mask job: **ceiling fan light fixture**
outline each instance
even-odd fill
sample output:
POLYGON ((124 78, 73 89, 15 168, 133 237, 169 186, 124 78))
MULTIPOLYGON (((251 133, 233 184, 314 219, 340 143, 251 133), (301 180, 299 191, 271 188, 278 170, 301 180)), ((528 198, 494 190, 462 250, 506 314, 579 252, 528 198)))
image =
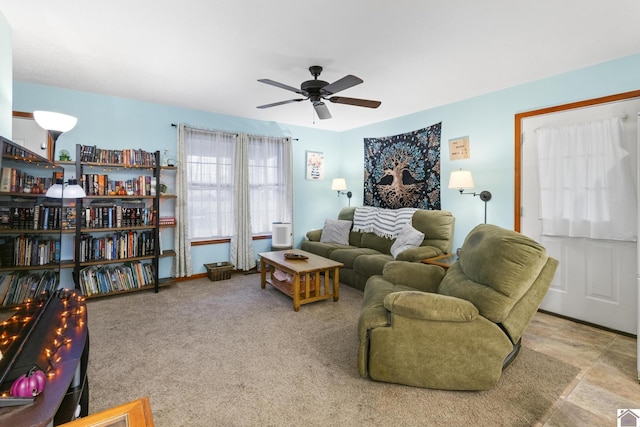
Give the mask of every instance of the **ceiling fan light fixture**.
MULTIPOLYGON (((359 84, 363 83, 363 80, 353 75, 348 75, 332 83, 317 79, 322 71, 322 66, 315 65, 308 68, 314 79, 305 81, 300 85, 300 90, 288 85, 280 83, 270 79, 258 79, 259 82, 267 84, 297 93, 305 96, 313 105, 320 119, 328 119, 332 116, 323 100, 328 100, 329 102, 369 108, 376 108, 381 105, 381 101, 376 101, 356 98, 340 97, 330 96, 336 93, 347 89, 359 84)), ((293 99, 257 106, 257 108, 263 109, 285 104, 302 101, 306 99, 293 99)))

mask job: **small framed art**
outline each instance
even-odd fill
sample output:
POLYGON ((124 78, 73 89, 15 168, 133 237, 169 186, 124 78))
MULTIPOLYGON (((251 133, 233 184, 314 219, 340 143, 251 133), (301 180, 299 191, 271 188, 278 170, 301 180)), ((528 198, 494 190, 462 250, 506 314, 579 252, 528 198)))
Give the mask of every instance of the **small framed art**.
POLYGON ((449 140, 449 146, 450 160, 470 159, 470 155, 469 136, 449 140))
POLYGON ((324 170, 324 162, 325 164, 324 155, 322 152, 310 151, 306 151, 306 179, 311 180, 323 180, 325 175, 324 170))

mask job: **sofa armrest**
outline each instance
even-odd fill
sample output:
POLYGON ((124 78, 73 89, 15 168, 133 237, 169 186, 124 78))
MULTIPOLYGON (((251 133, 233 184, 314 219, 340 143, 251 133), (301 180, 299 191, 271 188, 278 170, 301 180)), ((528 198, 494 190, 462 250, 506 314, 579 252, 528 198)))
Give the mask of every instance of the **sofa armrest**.
POLYGON ((306 235, 307 239, 311 241, 320 241, 322 233, 322 229, 315 229, 307 232, 306 235))
POLYGON ((390 261, 385 264, 383 271, 383 278, 395 285, 407 286, 423 292, 436 292, 440 283, 444 277, 445 271, 441 266, 431 265, 416 262, 396 261, 390 261))
POLYGON ((444 295, 414 291, 404 291, 389 293, 384 299, 384 307, 393 314, 411 318, 436 321, 459 322, 469 322, 475 320, 479 315, 479 311, 473 304, 468 301, 454 297, 444 295))
POLYGON ((442 255, 442 252, 437 248, 433 246, 420 246, 405 250, 398 254, 396 260, 401 261, 418 262, 426 259, 431 258, 442 255))

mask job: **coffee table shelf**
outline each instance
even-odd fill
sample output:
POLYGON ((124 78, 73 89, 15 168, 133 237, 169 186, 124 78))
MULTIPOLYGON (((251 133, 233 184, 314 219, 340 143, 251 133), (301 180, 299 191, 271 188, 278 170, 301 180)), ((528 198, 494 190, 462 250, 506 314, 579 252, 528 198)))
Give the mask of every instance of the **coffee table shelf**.
POLYGON ((344 264, 301 250, 294 249, 292 250, 260 253, 261 288, 265 289, 267 283, 292 298, 295 312, 299 311, 300 305, 332 298, 337 302, 339 298, 339 270, 344 264), (274 268, 288 274, 292 277, 291 281, 281 281, 274 277, 274 268), (304 255, 306 259, 291 259, 285 258, 285 253, 292 253, 304 255), (274 267, 267 273, 267 266, 274 267))

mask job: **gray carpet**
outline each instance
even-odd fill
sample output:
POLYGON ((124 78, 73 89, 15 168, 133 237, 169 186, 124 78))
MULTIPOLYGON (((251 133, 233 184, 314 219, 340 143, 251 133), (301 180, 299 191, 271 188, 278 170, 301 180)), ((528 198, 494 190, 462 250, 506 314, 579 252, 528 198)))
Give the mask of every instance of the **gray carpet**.
POLYGON ((189 426, 348 426, 399 425, 406 426, 463 425, 524 426, 533 424, 544 416, 578 372, 574 367, 526 348, 507 370, 496 388, 485 392, 457 392, 430 390, 376 382, 359 377, 356 364, 357 344, 356 325, 362 297, 361 291, 341 285, 339 302, 328 300, 301 306, 299 313, 293 311, 292 300, 269 286, 263 291, 259 285, 259 275, 234 274, 230 280, 211 282, 207 279, 184 282, 160 290, 158 294, 144 292, 87 301, 91 344, 89 367, 90 395, 90 414, 148 395, 157 427, 189 426))

